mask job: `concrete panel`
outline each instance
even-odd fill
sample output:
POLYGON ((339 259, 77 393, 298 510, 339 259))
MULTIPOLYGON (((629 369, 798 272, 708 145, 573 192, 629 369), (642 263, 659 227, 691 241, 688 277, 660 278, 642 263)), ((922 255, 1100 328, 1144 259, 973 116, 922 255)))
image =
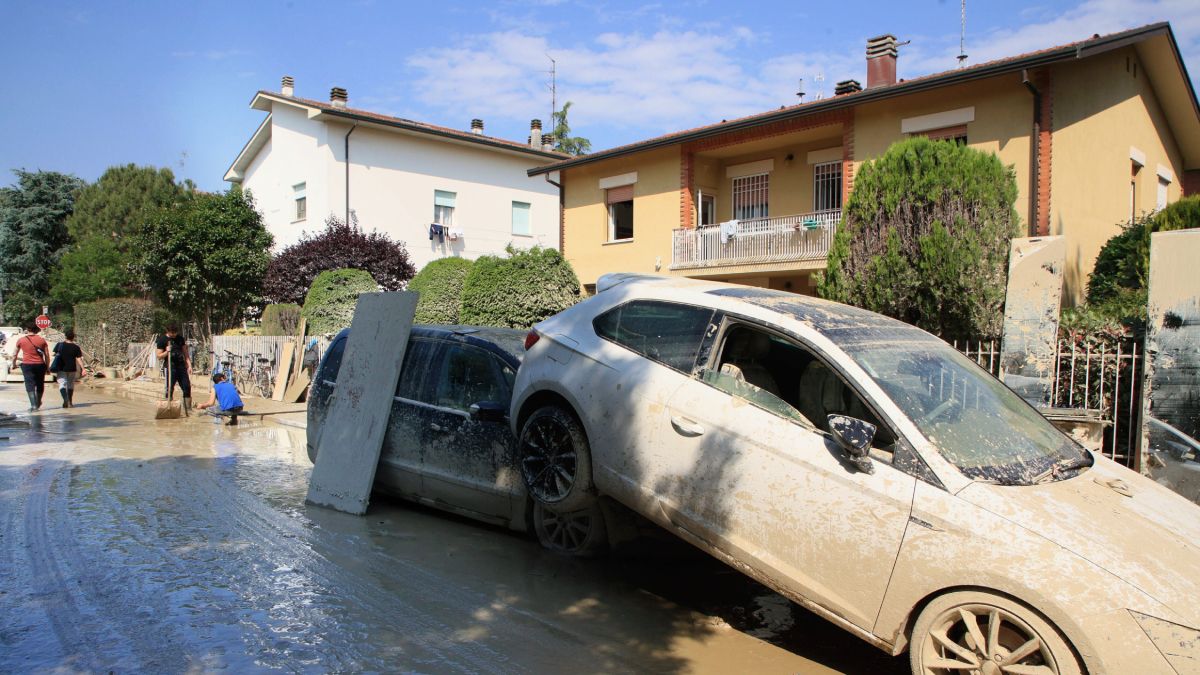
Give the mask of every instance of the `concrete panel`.
POLYGON ((318 456, 311 475, 307 499, 309 503, 359 515, 366 511, 413 320, 418 294, 414 292, 368 293, 360 295, 327 417, 317 444, 318 456))
POLYGON ((1003 382, 1033 405, 1043 407, 1050 405, 1065 262, 1065 240, 1062 236, 1050 237, 1020 238, 1012 240, 1006 297, 1001 358, 1003 382))
POLYGON ((1200 358, 1200 251, 1200 229, 1153 233, 1151 240, 1146 361, 1146 389, 1143 422, 1142 471, 1156 480, 1194 501, 1200 502, 1200 358))

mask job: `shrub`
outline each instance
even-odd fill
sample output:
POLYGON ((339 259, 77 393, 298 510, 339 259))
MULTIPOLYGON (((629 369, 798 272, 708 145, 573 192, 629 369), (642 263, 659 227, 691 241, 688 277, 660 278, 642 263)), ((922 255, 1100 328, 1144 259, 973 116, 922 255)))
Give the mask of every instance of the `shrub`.
POLYGON ((364 233, 352 213, 349 225, 332 215, 328 218, 323 231, 314 235, 305 234, 299 242, 285 248, 270 261, 263 284, 264 295, 274 303, 298 303, 302 301, 318 274, 328 270, 352 268, 366 270, 385 291, 403 290, 415 271, 403 242, 396 242, 386 235, 375 231, 364 233))
POLYGON ((301 309, 299 305, 291 303, 284 304, 270 304, 264 308, 261 321, 261 335, 270 336, 290 336, 296 333, 301 315, 301 309))
POLYGON ((379 286, 368 272, 358 269, 340 269, 321 272, 317 275, 308 291, 301 314, 307 319, 309 331, 314 334, 323 334, 334 333, 350 325, 358 297, 362 293, 379 291, 379 286))
POLYGON ((519 250, 509 246, 507 250, 508 257, 484 256, 475 261, 463 284, 460 318, 463 323, 518 328, 527 328, 544 319, 575 304, 580 298, 580 287, 578 279, 570 265, 557 250, 537 247, 527 250, 519 250))
POLYGON ((409 283, 408 290, 420 292, 420 296, 415 315, 415 323, 438 324, 459 324, 463 285, 472 267, 471 261, 456 257, 448 257, 430 261, 409 283))
POLYGON ((896 142, 878 159, 861 166, 817 289, 823 297, 874 310, 946 337, 998 335, 1001 328, 1010 239, 1019 232, 1019 219, 1013 207, 1017 192, 1014 173, 994 155, 945 141, 932 141, 922 137, 896 142))
POLYGON ((74 326, 79 344, 94 357, 103 359, 107 364, 122 363, 126 360, 127 347, 130 342, 148 342, 168 320, 167 312, 147 300, 127 298, 112 298, 77 304, 74 309, 74 326))

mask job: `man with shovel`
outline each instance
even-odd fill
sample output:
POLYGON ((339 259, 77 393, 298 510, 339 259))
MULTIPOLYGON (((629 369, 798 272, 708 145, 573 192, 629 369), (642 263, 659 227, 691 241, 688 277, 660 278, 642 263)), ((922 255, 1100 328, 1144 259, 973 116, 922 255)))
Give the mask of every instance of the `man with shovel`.
POLYGON ((156 338, 156 355, 160 362, 164 364, 166 384, 165 398, 170 398, 174 385, 178 383, 183 399, 183 409, 185 415, 189 415, 192 407, 191 389, 189 373, 191 369, 190 357, 185 338, 181 335, 177 324, 172 323, 166 327, 165 335, 161 335, 156 338))

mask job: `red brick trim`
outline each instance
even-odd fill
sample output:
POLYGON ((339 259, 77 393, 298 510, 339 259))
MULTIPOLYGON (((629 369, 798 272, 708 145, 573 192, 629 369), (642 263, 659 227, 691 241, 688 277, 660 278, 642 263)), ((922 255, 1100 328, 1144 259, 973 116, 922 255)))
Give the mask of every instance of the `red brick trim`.
POLYGON ((687 147, 681 147, 680 170, 680 227, 692 229, 695 225, 693 206, 694 196, 693 184, 694 180, 694 152, 687 147))
POLYGON ((1042 102, 1039 124, 1040 131, 1038 143, 1037 172, 1037 199, 1036 232, 1037 236, 1048 236, 1050 231, 1052 160, 1053 118, 1053 88, 1049 69, 1044 69, 1036 75, 1036 85, 1042 96, 1042 102))
POLYGON ((843 151, 842 166, 842 200, 843 210, 848 203, 850 194, 853 188, 855 173, 854 161, 855 153, 855 126, 854 117, 851 112, 843 123, 842 147, 843 151))

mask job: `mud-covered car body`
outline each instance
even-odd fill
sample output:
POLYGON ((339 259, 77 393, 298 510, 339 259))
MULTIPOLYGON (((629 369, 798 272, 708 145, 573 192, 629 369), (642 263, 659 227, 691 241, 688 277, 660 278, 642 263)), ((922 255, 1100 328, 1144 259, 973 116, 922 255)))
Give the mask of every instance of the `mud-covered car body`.
POLYGON ((630 508, 882 649, 903 652, 923 611, 971 593, 997 601, 949 608, 944 616, 973 615, 950 634, 927 625, 921 672, 960 672, 975 658, 983 672, 1074 672, 1071 654, 1089 672, 1196 672, 1200 633, 1200 510, 1176 494, 1070 441, 1007 389, 936 337, 871 312, 783 292, 693 280, 617 275, 601 279, 597 295, 537 325, 516 383, 510 418, 518 435, 536 410, 559 406, 577 417, 588 439, 589 488, 630 508), (1032 649, 1061 636, 1065 641, 1052 668, 1021 670, 1003 664, 1022 655, 1017 647, 998 647, 989 625, 1037 636, 1021 648, 1032 649), (856 457, 828 426, 829 414, 862 420, 878 428, 865 457, 856 457), (959 659, 957 667, 929 668, 940 659, 959 659))
MULTIPOLYGON (((522 357, 524 332, 498 328, 413 325, 396 392, 380 392, 393 401, 376 477, 376 489, 472 518, 524 531, 528 527, 528 502, 520 477, 514 468, 514 440, 506 422, 513 381, 522 357)), ((327 414, 348 335, 348 328, 337 335, 330 345, 314 379, 309 405, 307 432, 309 458, 315 462, 317 442, 327 414)))

